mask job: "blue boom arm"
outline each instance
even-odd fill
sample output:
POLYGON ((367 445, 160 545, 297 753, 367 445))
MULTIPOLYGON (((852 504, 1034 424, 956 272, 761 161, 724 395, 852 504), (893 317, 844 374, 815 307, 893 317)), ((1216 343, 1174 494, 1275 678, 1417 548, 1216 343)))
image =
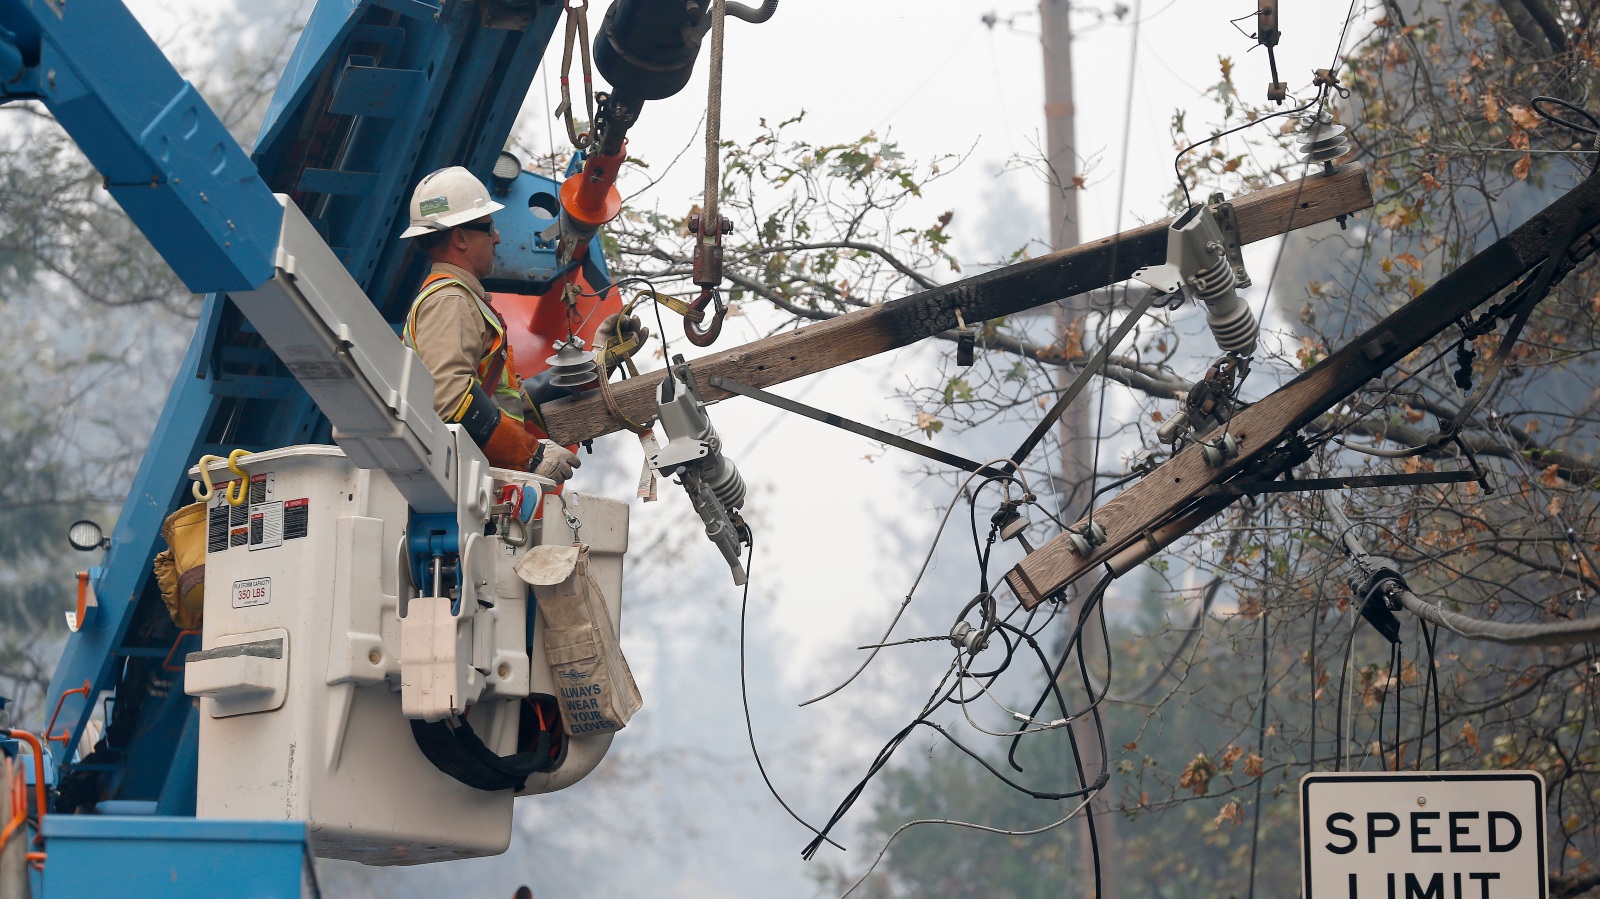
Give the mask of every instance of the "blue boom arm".
MULTIPOLYGON (((252 155, 246 154, 120 3, 110 0, 0 0, 0 100, 31 99, 43 102, 104 176, 112 194, 190 289, 207 293, 201 317, 92 585, 97 604, 71 635, 49 692, 47 709, 61 708, 54 735, 63 747, 73 747, 102 695, 113 692, 105 737, 81 760, 61 749, 58 810, 87 812, 108 801, 133 802, 164 815, 193 814, 197 712, 182 688, 181 659, 199 640, 171 624, 150 571, 163 517, 187 500, 185 469, 202 454, 332 441, 328 420, 231 299, 270 280, 284 210, 273 194, 285 195, 311 223, 390 326, 397 329, 426 262, 399 238, 409 186, 436 167, 464 164, 486 183, 560 16, 562 3, 531 0, 428 3, 421 0, 327 0, 317 5, 290 60, 252 155)), ((555 249, 532 240, 513 243, 495 276, 499 282, 541 284, 555 272, 555 249)), ((525 172, 501 188, 512 196, 551 195, 555 183, 525 172)), ((535 234, 544 213, 507 210, 529 220, 506 224, 535 234)))

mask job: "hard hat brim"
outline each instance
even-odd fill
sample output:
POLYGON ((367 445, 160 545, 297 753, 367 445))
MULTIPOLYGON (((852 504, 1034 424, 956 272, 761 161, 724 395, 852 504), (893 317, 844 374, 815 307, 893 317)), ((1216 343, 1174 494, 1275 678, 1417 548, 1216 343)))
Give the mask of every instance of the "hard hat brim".
POLYGON ((430 233, 441 232, 476 220, 504 209, 503 204, 490 200, 487 204, 466 209, 460 212, 421 222, 413 220, 409 227, 400 235, 400 239, 408 239, 430 233))

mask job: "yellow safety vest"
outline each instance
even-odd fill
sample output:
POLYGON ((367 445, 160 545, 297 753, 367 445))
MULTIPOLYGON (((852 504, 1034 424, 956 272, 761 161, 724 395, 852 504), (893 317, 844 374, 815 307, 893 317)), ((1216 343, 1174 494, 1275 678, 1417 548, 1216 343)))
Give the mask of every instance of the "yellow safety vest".
MULTIPOLYGON (((476 381, 479 387, 493 382, 493 393, 503 413, 520 422, 524 419, 522 393, 511 349, 506 337, 506 325, 500 314, 460 280, 446 273, 433 273, 425 280, 422 288, 412 305, 403 330, 403 342, 415 352, 415 321, 421 304, 428 298, 449 285, 458 285, 472 297, 494 335, 487 352, 480 360, 476 370, 476 381)), ((463 407, 468 399, 463 396, 463 407)))

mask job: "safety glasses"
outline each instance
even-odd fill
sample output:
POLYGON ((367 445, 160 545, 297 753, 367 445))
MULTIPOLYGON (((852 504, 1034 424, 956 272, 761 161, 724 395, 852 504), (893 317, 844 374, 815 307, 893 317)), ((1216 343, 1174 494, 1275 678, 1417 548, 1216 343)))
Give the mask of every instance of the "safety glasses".
POLYGON ((478 231, 487 234, 495 234, 497 230, 492 220, 487 222, 471 222, 459 225, 457 227, 469 230, 478 231))

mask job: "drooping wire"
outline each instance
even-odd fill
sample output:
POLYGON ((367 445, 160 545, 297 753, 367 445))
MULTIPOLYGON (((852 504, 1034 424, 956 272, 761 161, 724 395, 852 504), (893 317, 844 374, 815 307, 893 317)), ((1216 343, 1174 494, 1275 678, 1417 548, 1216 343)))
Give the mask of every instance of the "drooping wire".
MULTIPOLYGON (((1032 798, 1048 800, 1075 798, 1094 794, 1105 786, 1110 777, 1108 752, 1103 723, 1097 708, 1105 693, 1097 697, 1089 687, 1090 703, 1087 710, 1095 724, 1100 751, 1100 769, 1092 782, 1087 781, 1087 772, 1080 772, 1078 788, 1059 792, 1033 789, 1008 778, 985 759, 929 718, 937 709, 952 701, 960 686, 960 679, 947 689, 945 685, 961 667, 959 661, 951 664, 917 717, 889 739, 874 759, 866 773, 846 795, 817 836, 802 851, 802 858, 811 859, 832 830, 856 802, 870 781, 888 764, 894 753, 918 726, 927 727, 979 764, 1000 782, 1032 798)), ((1065 702, 1055 684, 1072 648, 1079 640, 1090 615, 1095 614, 1095 604, 1086 604, 1080 615, 1078 623, 1041 699, 1029 716, 1033 717, 1051 694, 1063 705, 1063 718, 1076 717, 1065 708, 1065 702)), ((1092 682, 1080 651, 1079 662, 1086 686, 1092 682)), ((1102 595, 1111 578, 1107 577, 1100 582, 1095 595, 1102 595)), ((1106 637, 1108 665, 1106 681, 1110 680, 1109 641, 1106 637)), ((1071 739, 1073 730, 1069 724, 1066 729, 1071 739)), ((1021 734, 1014 736, 1013 750, 1021 734)), ((1076 759, 1076 743, 1073 737, 1072 742, 1076 759)), ((983 678, 991 673, 972 675, 983 678)), ((1008 659, 1012 651, 1008 640, 1008 659)))
MULTIPOLYGON (((960 498, 977 474, 973 471, 961 482, 947 507, 913 583, 907 592, 898 610, 871 653, 850 676, 837 686, 817 696, 800 703, 801 707, 829 698, 851 684, 873 661, 904 614, 929 567, 948 521, 960 498)), ((984 468, 1010 464, 1008 459, 995 459, 985 463, 984 468)), ((1030 492, 1025 477, 1018 468, 1017 475, 1025 492, 1030 492)))
MULTIPOLYGON (((1112 581, 1111 575, 1107 572, 1086 596, 1077 623, 1067 641, 1058 660, 1049 672, 1049 683, 1053 684, 1058 680, 1073 649, 1079 642, 1089 616, 1094 612, 1112 581)), ((1008 753, 1008 762, 1013 769, 1020 772, 1024 769, 1018 764, 1015 757, 1022 734, 1018 733, 1012 740, 1008 753)), ((1036 717, 1050 695, 1050 685, 1047 686, 1028 714, 1030 718, 1036 717)), ((1096 708, 1106 692, 1102 691, 1100 697, 1092 699, 1090 709, 1096 708)), ((1063 717, 1075 717, 1063 707, 1063 717)))
POLYGON ((951 819, 919 819, 902 824, 889 836, 868 868, 839 898, 846 899, 860 887, 875 869, 887 852, 890 846, 899 835, 912 827, 927 824, 942 824, 1009 836, 1029 836, 1041 834, 1055 829, 1075 817, 1080 812, 1087 808, 1092 798, 1085 799, 1063 817, 1047 825, 1032 830, 1010 830, 951 819))
POLYGON ((1306 103, 1294 108, 1273 113, 1214 134, 1202 140, 1185 147, 1176 154, 1173 164, 1173 168, 1178 184, 1184 195, 1186 208, 1193 207, 1193 203, 1189 188, 1182 174, 1180 167, 1184 155, 1197 148, 1213 142, 1219 139, 1255 126, 1274 118, 1292 115, 1305 111, 1318 102, 1318 98, 1314 98, 1306 103))
POLYGON ((894 753, 918 726, 926 727, 936 732, 952 745, 975 761, 1002 783, 1034 799, 1057 800, 1091 795, 1104 787, 1109 780, 1109 771, 1105 759, 1104 737, 1101 733, 1102 755, 1101 770, 1094 782, 1077 789, 1059 792, 1036 790, 1010 780, 979 754, 959 741, 943 727, 927 718, 948 700, 957 687, 951 686, 947 691, 944 685, 957 667, 952 664, 921 713, 886 742, 863 777, 846 795, 821 831, 802 851, 802 858, 810 861, 835 826, 842 820, 873 778, 887 765, 894 753))
MULTIPOLYGON (((746 577, 741 601, 739 637, 739 666, 741 699, 749 744, 752 754, 762 778, 770 793, 792 818, 822 839, 827 839, 816 828, 797 814, 780 794, 772 782, 766 770, 754 738, 752 721, 748 699, 746 672, 746 623, 754 550, 753 537, 750 541, 745 565, 746 577)), ((829 842, 842 850, 838 843, 828 838, 829 842)))
POLYGON ((1398 772, 1401 768, 1403 753, 1403 734, 1401 717, 1403 708, 1402 693, 1403 688, 1404 660, 1401 645, 1397 643, 1394 647, 1394 671, 1391 677, 1395 694, 1395 733, 1396 749, 1394 770, 1398 772))
POLYGON ((1344 730, 1346 710, 1348 704, 1347 685, 1352 660, 1355 637, 1359 629, 1358 623, 1353 622, 1351 628, 1343 661, 1341 665, 1341 674, 1338 693, 1336 697, 1334 762, 1334 772, 1343 771, 1345 755, 1345 734, 1344 730))
POLYGON ((1537 96, 1530 101, 1531 108, 1543 118, 1585 135, 1596 138, 1593 149, 1597 152, 1590 173, 1600 172, 1600 120, 1587 110, 1564 99, 1550 96, 1537 96), (1542 104, 1552 104, 1583 117, 1590 125, 1585 126, 1553 114, 1542 108, 1542 104))
MULTIPOLYGON (((1105 728, 1091 684, 1091 679, 1084 653, 1080 650, 1078 657, 1080 672, 1090 704, 1091 720, 1098 738, 1101 769, 1100 779, 1105 779, 1108 774, 1108 755, 1105 728)), ((1103 886, 1101 856, 1097 829, 1093 808, 1093 800, 1097 798, 1098 790, 1090 794, 1085 810, 1087 831, 1090 843, 1094 890, 1093 899, 1101 899, 1103 886)), ((1085 783, 1086 776, 1073 725, 1068 725, 1067 732, 1077 778, 1081 786, 1085 783)), ((1107 683, 1109 688, 1110 679, 1108 670, 1107 683)), ((1102 633, 1104 622, 1102 617, 1102 633)), ((1108 668, 1110 656, 1108 652, 1108 668)))
POLYGON ((1422 712, 1420 719, 1418 747, 1416 767, 1421 770, 1424 754, 1422 747, 1425 745, 1427 732, 1427 704, 1431 695, 1434 708, 1434 727, 1435 759, 1434 770, 1439 770, 1442 763, 1441 740, 1440 731, 1442 727, 1438 697, 1438 685, 1435 673, 1434 637, 1429 631, 1427 622, 1419 619, 1418 623, 1427 660, 1427 675, 1424 686, 1422 712))
POLYGON ((1317 659, 1319 624, 1323 614, 1324 578, 1318 577, 1316 579, 1315 593, 1311 618, 1311 632, 1308 656, 1308 665, 1310 672, 1310 699, 1311 703, 1310 720, 1310 734, 1309 769, 1314 772, 1319 764, 1316 751, 1318 730, 1318 697, 1321 691, 1318 682, 1317 659))
MULTIPOLYGON (((1267 711, 1269 692, 1269 657, 1270 653, 1268 619, 1267 610, 1263 607, 1260 619, 1261 633, 1262 668, 1259 705, 1258 758, 1265 759, 1265 742, 1267 727, 1267 711)), ((1256 776, 1250 856, 1250 866, 1247 899, 1254 899, 1257 869, 1257 854, 1260 832, 1262 792, 1265 775, 1264 770, 1256 776)))

